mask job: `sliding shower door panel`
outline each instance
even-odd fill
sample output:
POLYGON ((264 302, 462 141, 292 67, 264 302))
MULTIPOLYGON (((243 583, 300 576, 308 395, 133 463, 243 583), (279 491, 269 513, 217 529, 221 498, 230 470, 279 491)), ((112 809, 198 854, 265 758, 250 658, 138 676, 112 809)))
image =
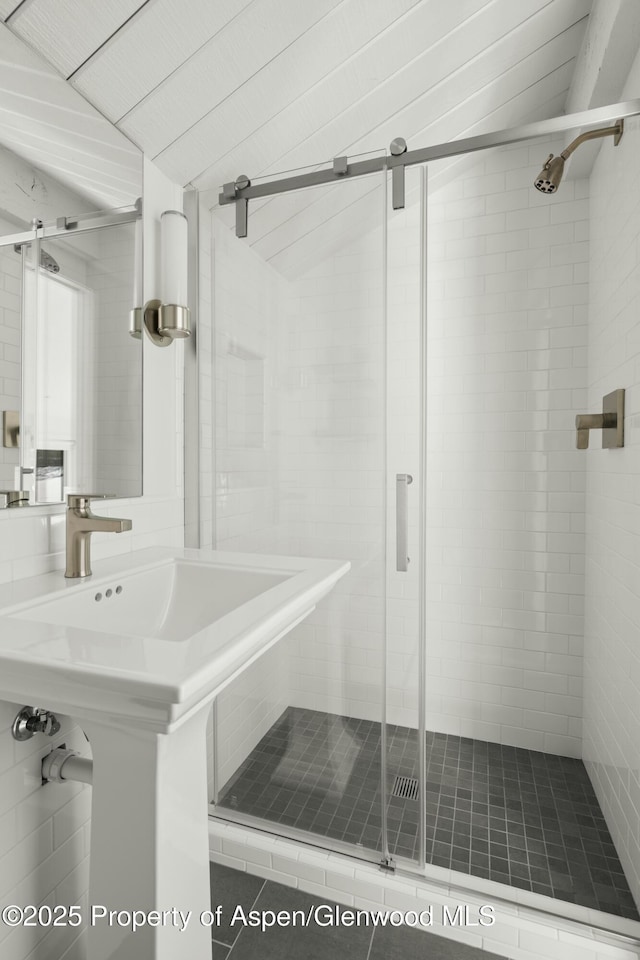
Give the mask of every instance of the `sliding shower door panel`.
POLYGON ((405 858, 420 863, 424 858, 422 832, 423 773, 420 747, 423 718, 423 643, 421 618, 422 546, 422 417, 423 241, 424 226, 422 169, 411 168, 406 171, 404 209, 387 211, 387 274, 386 278, 387 332, 386 396, 387 408, 387 523, 385 697, 385 722, 383 744, 387 854, 393 859, 405 858))
POLYGON ((385 615, 385 492, 384 179, 379 175, 280 196, 252 207, 248 241, 240 241, 218 222, 215 235, 217 428, 216 435, 218 548, 350 560, 351 571, 302 623, 220 695, 216 706, 217 814, 233 819, 256 818, 276 832, 306 831, 311 842, 346 844, 377 860, 381 854, 381 753, 385 615))

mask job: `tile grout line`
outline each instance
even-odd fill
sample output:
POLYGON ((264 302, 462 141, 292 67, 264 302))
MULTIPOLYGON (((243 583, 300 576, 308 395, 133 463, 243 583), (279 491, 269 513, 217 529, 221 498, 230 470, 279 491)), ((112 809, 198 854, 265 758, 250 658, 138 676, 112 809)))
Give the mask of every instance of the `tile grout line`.
POLYGON ((369 946, 365 960, 370 960, 371 951, 372 949, 374 936, 375 936, 376 929, 375 926, 372 930, 371 935, 369 946))
MULTIPOLYGON (((249 909, 252 910, 255 906, 266 885, 268 881, 265 879, 249 909)), ((244 928, 241 928, 236 935, 234 940, 231 946, 229 946, 229 949, 226 960, 227 960, 231 957, 231 953, 235 946, 244 928)))

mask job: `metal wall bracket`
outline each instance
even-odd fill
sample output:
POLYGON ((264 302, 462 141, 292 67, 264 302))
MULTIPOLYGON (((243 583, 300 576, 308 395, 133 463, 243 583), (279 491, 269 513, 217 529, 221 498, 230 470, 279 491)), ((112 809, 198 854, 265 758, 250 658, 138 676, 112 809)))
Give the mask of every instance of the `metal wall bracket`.
POLYGON ((334 158, 333 163, 333 171, 336 176, 344 176, 348 174, 348 156, 343 156, 334 158))
POLYGON ((618 126, 619 130, 614 136, 614 146, 619 145, 621 139, 624 132, 624 120, 619 118, 616 122, 616 126, 618 126))
POLYGON ((237 198, 235 206, 236 220, 236 227, 235 229, 236 237, 241 238, 246 238, 248 231, 248 199, 244 198, 237 198))
POLYGON ((233 182, 228 182, 223 185, 222 190, 222 195, 227 202, 234 202, 236 219, 235 231, 237 238, 246 238, 248 229, 248 198, 242 197, 239 193, 251 186, 251 180, 245 175, 241 175, 233 182))
MULTIPOLYGON (((405 208, 405 167, 403 163, 402 165, 392 167, 392 206, 394 210, 405 208)), ((407 144, 404 138, 398 137, 393 140, 390 145, 390 155, 395 157, 400 156, 407 152, 407 144)))
POLYGON ((379 870, 390 873, 395 873, 396 869, 396 864, 394 860, 391 856, 387 856, 382 858, 379 864, 379 870))
POLYGON ((405 166, 392 167, 392 206, 394 210, 400 209, 404 209, 405 205, 405 166))
POLYGON ((56 228, 60 230, 69 230, 74 229, 78 227, 78 223, 77 219, 72 219, 65 217, 61 217, 56 219, 56 228))
POLYGON ((236 180, 234 184, 234 190, 236 197, 236 235, 239 239, 247 237, 248 227, 248 198, 239 196, 239 192, 248 188, 251 184, 250 179, 245 175, 240 175, 236 180))
POLYGON ((142 313, 144 327, 150 339, 156 346, 163 347, 169 346, 172 342, 171 338, 160 333, 160 309, 162 305, 162 301, 158 299, 152 299, 147 302, 144 307, 142 313))

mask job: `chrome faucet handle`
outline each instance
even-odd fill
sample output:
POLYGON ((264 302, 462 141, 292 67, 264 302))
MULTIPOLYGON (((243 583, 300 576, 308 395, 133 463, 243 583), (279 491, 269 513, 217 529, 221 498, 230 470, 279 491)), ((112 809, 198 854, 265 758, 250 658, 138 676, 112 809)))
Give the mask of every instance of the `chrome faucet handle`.
POLYGON ((99 500, 114 498, 116 495, 76 493, 67 495, 68 508, 66 514, 66 564, 65 577, 70 578, 86 577, 91 575, 90 551, 91 537, 93 533, 120 533, 132 530, 132 520, 92 514, 91 501, 94 497, 99 500))
POLYGON ((69 508, 86 509, 92 500, 99 499, 107 499, 116 498, 116 494, 96 494, 76 493, 67 495, 67 504, 69 508))

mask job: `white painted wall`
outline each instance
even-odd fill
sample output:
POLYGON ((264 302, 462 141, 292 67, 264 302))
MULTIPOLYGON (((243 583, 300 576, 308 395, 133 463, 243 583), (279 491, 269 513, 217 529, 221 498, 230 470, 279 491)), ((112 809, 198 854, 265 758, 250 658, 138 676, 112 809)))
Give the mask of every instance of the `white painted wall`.
MULTIPOLYGON (((603 142, 590 181, 591 244, 589 326, 589 387, 586 413, 602 410, 602 396, 616 388, 625 388, 625 448, 620 450, 602 451, 596 433, 585 456, 587 467, 586 605, 584 719, 584 758, 636 902, 640 904, 640 773, 638 757, 640 738, 640 397, 640 187, 637 176, 637 159, 640 148, 640 123, 637 118, 625 122, 625 133, 617 149, 608 141, 603 142)), ((638 55, 628 78, 624 96, 635 96, 640 88, 640 59, 638 55)))
MULTIPOLYGON (((21 904, 86 904, 91 788, 78 785, 41 785, 40 768, 42 757, 61 742, 86 754, 88 749, 82 732, 70 718, 64 718, 61 732, 51 740, 40 735, 22 745, 12 740, 9 729, 20 704, 0 703, 0 899, 21 904)), ((133 533, 116 536, 95 536, 92 554, 96 570, 102 557, 158 544, 183 545, 182 415, 182 349, 178 344, 163 351, 144 341, 144 497, 117 501, 103 512, 133 518, 133 533)), ((0 511, 0 581, 5 582, 57 569, 62 577, 64 565, 64 511, 60 508, 34 508, 24 512, 0 511)), ((0 925, 0 953, 4 960, 23 960, 39 958, 71 960, 81 956, 79 943, 71 947, 77 931, 70 929, 12 929, 0 925)), ((157 296, 158 280, 155 255, 160 213, 166 208, 181 208, 182 191, 147 161, 145 165, 145 299, 157 296)))

